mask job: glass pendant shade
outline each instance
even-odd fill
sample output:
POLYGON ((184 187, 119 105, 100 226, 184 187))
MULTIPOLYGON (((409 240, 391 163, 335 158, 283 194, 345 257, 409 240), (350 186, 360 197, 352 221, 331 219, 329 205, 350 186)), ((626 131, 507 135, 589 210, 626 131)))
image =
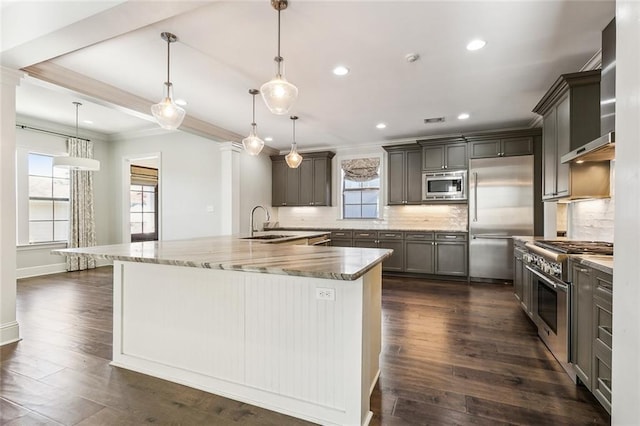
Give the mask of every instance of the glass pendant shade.
POLYGON ((261 94, 266 105, 271 112, 278 115, 282 115, 287 114, 296 100, 298 95, 298 88, 286 80, 282 74, 277 74, 273 79, 263 84, 260 89, 261 94))
POLYGON ((252 128, 248 137, 244 138, 242 142, 244 148, 250 155, 257 156, 262 150, 264 146, 264 141, 260 139, 257 135, 256 126, 252 124, 252 128))
POLYGON ((290 153, 285 156, 285 160, 287 164, 290 168, 298 168, 301 163, 303 159, 303 157, 297 152, 297 148, 295 142, 292 146, 290 153))
POLYGON ((175 103, 172 98, 172 83, 165 83, 166 91, 164 99, 151 107, 152 114, 160 126, 165 129, 174 130, 178 128, 182 123, 186 114, 185 110, 176 104, 175 103))

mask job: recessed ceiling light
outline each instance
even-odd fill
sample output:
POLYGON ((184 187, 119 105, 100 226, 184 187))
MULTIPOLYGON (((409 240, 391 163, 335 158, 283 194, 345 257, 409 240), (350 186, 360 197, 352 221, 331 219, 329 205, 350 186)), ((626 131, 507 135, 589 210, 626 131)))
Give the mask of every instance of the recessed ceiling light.
POLYGON ((340 66, 336 66, 333 70, 333 74, 338 76, 342 76, 346 75, 350 72, 349 68, 345 67, 346 66, 338 65, 340 66))
POLYGON ((486 41, 480 39, 476 39, 471 41, 466 45, 467 50, 473 51, 481 49, 486 45, 486 41))
POLYGON ((93 121, 89 120, 83 120, 83 123, 88 124, 93 124, 93 121))
POLYGON ((176 99, 175 102, 177 105, 182 106, 186 106, 187 104, 187 102, 183 99, 176 99))
POLYGON ((269 142, 273 141, 273 138, 269 136, 267 137, 266 137, 263 139, 267 142, 269 142))
POLYGON ((378 123, 377 125, 376 123, 376 128, 379 129, 383 129, 387 127, 388 126, 384 123, 378 123))
POLYGON ((457 118, 460 120, 464 120, 469 118, 471 116, 467 113, 463 113, 459 114, 457 118))

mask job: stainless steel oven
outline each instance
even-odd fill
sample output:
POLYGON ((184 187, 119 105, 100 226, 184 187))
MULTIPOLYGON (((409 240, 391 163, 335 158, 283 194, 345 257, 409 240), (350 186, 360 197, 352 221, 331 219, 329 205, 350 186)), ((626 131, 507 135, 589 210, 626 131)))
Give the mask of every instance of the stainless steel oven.
POLYGON ((440 172, 424 172, 422 176, 422 200, 467 200, 467 194, 466 190, 467 182, 467 170, 458 170, 460 171, 440 172))
POLYGON ((570 317, 571 285, 543 273, 534 267, 525 266, 531 273, 532 282, 537 293, 537 302, 536 317, 538 329, 538 334, 543 341, 570 376, 574 376, 574 371, 570 364, 570 317))

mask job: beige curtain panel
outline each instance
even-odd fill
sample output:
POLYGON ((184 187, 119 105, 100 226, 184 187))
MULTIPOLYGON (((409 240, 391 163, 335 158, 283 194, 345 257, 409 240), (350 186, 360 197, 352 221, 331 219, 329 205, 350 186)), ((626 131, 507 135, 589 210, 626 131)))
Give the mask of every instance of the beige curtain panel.
POLYGON ((345 179, 357 182, 366 182, 378 178, 379 174, 380 158, 358 158, 360 159, 343 160, 341 164, 345 179))
MULTIPOLYGON (((71 170, 70 199, 70 216, 68 248, 96 246, 93 185, 93 172, 87 171, 71 170)), ((67 140, 69 157, 93 158, 93 142, 72 138, 67 140)), ((67 271, 75 271, 96 268, 95 259, 81 256, 67 256, 67 271)))

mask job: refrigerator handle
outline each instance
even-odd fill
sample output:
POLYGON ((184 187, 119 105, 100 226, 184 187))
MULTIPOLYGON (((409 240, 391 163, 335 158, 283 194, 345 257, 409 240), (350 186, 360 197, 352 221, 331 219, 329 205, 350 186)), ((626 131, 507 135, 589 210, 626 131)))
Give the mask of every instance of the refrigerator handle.
POLYGON ((473 173, 474 179, 474 201, 473 199, 474 205, 474 215, 473 222, 477 222, 478 221, 478 217, 477 196, 478 178, 478 174, 479 173, 475 172, 473 173))

